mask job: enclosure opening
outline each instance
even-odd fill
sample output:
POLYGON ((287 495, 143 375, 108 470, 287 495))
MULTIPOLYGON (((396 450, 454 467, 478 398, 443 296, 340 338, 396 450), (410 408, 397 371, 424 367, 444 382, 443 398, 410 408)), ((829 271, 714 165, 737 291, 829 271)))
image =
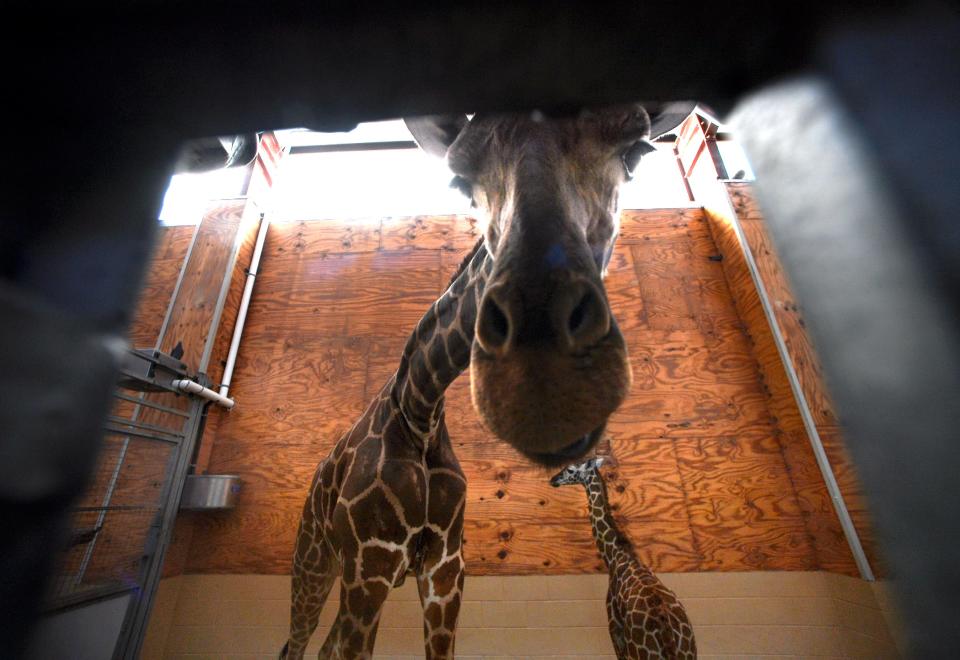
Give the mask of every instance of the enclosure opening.
MULTIPOLYGON (((451 175, 444 161, 418 149, 402 119, 362 123, 349 132, 322 133, 301 129, 276 131, 275 135, 286 154, 280 161, 271 197, 271 216, 274 221, 332 218, 346 219, 360 223, 388 216, 471 214, 469 200, 449 186, 451 175)), ((624 209, 683 208, 697 206, 690 200, 671 142, 656 143, 656 151, 644 157, 630 182, 621 190, 621 204, 624 209)), ((202 174, 182 174, 172 177, 160 215, 162 225, 198 224, 209 201, 243 195, 246 179, 244 167, 238 167, 202 174)), ((727 133, 716 144, 732 178, 751 179, 752 171, 740 146, 727 133)))

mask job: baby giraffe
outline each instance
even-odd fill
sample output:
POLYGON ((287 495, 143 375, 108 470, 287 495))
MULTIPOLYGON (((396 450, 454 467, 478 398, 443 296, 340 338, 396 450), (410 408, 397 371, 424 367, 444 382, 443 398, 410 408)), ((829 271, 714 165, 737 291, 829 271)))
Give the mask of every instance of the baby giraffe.
POLYGON ((610 634, 618 659, 662 659, 666 660, 695 659, 697 655, 693 630, 685 611, 677 598, 637 557, 629 540, 621 533, 609 509, 604 481, 598 470, 604 458, 594 458, 582 463, 570 466, 553 477, 550 482, 553 487, 578 483, 584 485, 588 496, 593 533, 600 553, 609 569, 609 587, 606 601, 610 634))

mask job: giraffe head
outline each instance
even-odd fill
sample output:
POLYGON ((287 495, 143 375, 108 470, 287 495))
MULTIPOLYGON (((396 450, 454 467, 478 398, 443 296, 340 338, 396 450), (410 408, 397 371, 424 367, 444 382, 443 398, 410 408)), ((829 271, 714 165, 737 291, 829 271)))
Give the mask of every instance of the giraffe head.
POLYGON ((542 465, 560 465, 585 455, 600 439, 608 418, 624 399, 633 380, 624 340, 612 315, 602 282, 619 230, 619 189, 632 175, 642 156, 650 151, 651 119, 642 106, 631 104, 565 118, 547 118, 539 114, 448 117, 425 117, 406 121, 422 149, 445 157, 455 176, 452 183, 471 199, 493 263, 477 313, 471 356, 471 387, 473 402, 485 425, 497 436, 542 465))
POLYGON ((583 462, 569 466, 552 477, 550 481, 551 486, 556 487, 565 485, 578 484, 586 485, 594 478, 604 461, 604 457, 596 457, 583 462))

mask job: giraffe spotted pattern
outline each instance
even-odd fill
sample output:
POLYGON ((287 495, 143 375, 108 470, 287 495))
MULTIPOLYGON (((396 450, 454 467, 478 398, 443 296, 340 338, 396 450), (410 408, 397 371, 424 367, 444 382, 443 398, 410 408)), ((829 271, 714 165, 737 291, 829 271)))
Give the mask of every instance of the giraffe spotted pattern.
POLYGON ((604 481, 598 470, 603 460, 595 458, 567 468, 551 478, 551 486, 582 484, 587 492, 593 532, 599 551, 609 569, 609 584, 606 602, 610 634, 618 659, 645 660, 649 659, 680 660, 695 659, 697 655, 693 630, 685 611, 675 594, 669 589, 637 558, 630 542, 620 531, 609 509, 604 481))
POLYGON ((320 652, 320 658, 371 658, 378 625, 389 591, 402 583, 407 575, 415 576, 423 609, 426 658, 452 658, 464 577, 462 538, 466 485, 465 478, 451 446, 444 419, 444 391, 469 364, 477 306, 492 265, 485 248, 478 243, 443 296, 427 312, 408 341, 396 373, 386 383, 358 421, 317 468, 303 510, 294 551, 290 635, 280 658, 302 659, 332 585, 341 577, 339 611, 320 652))

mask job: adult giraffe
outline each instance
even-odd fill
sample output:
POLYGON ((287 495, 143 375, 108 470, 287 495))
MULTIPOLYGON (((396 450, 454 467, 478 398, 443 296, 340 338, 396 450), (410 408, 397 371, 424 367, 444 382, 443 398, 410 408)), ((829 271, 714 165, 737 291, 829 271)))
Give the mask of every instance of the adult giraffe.
POLYGON ((560 120, 502 116, 451 121, 428 118, 407 122, 423 149, 447 155, 458 186, 475 201, 485 234, 441 298, 428 310, 407 342, 398 369, 358 421, 317 469, 303 510, 294 557, 290 636, 280 657, 301 659, 336 576, 342 577, 339 613, 321 651, 321 658, 371 657, 381 611, 389 590, 414 573, 424 609, 425 650, 428 658, 452 658, 463 582, 462 533, 466 484, 445 429, 444 389, 472 363, 473 400, 493 432, 541 464, 554 465, 580 456, 597 443, 608 416, 624 398, 631 378, 624 343, 609 310, 600 277, 609 260, 618 229, 617 191, 649 149, 650 119, 639 105, 560 120), (554 442, 555 433, 569 440, 554 442))

